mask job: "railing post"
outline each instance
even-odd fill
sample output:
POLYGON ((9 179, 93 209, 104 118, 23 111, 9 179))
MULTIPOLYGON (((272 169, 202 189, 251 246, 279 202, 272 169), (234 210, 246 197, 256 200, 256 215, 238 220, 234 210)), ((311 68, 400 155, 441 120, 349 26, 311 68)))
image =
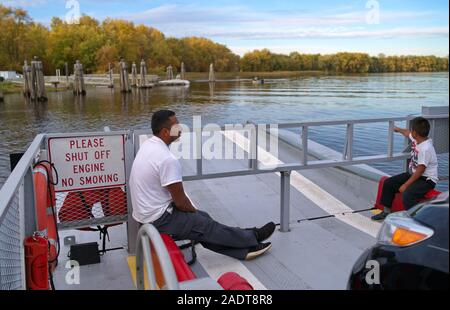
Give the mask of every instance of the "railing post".
MULTIPOLYGON (((33 236, 34 232, 38 231, 35 203, 34 183, 33 178, 33 171, 31 167, 29 167, 23 181, 23 185, 19 188, 19 206, 20 228, 20 240, 24 240, 26 237, 33 236)), ((22 287, 25 291, 26 287, 26 277, 25 254, 25 250, 22 242, 20 247, 21 257, 21 273, 22 287)))
POLYGON ((306 166, 308 162, 308 126, 303 126, 302 129, 302 154, 301 161, 302 165, 306 166))
POLYGON ((37 219, 35 205, 35 198, 33 176, 33 172, 31 166, 27 171, 26 175, 24 177, 23 189, 20 190, 20 196, 19 200, 21 205, 21 211, 23 211, 24 217, 24 232, 25 236, 32 236, 37 230, 37 219))
POLYGON ((247 123, 256 127, 252 127, 250 131, 250 136, 251 134, 250 141, 250 150, 249 154, 250 158, 249 159, 249 169, 253 170, 257 170, 258 168, 258 149, 259 139, 258 141, 259 132, 255 125, 252 123, 247 123))
MULTIPOLYGON (((408 150, 410 145, 410 141, 409 137, 406 137, 404 140, 404 151, 406 151, 408 150)), ((407 172, 409 171, 409 167, 410 159, 405 159, 404 162, 404 171, 407 172)), ((411 122, 412 121, 408 120, 406 122, 406 128, 410 129, 410 124, 411 122)))
POLYGON ((195 130, 194 128, 196 139, 195 145, 196 153, 196 165, 197 175, 199 176, 203 175, 203 162, 202 145, 203 147, 202 138, 202 129, 200 128, 196 128, 195 130))
POLYGON ((388 138, 388 157, 392 158, 393 157, 394 149, 394 133, 395 123, 394 121, 390 121, 389 123, 388 138))
POLYGON ((289 171, 284 171, 286 172, 281 172, 281 185, 280 196, 281 218, 281 226, 280 231, 285 233, 290 231, 290 225, 289 227, 290 217, 290 178, 291 172, 289 171))
POLYGON ((127 233, 128 253, 132 255, 136 253, 136 239, 138 232, 139 228, 139 224, 135 221, 132 215, 133 209, 131 198, 130 189, 130 184, 129 184, 132 166, 134 161, 135 155, 138 149, 135 145, 139 146, 139 136, 132 133, 126 134, 125 145, 125 161, 126 173, 127 187, 126 185, 127 203, 128 216, 127 221, 127 233))
POLYGON ((349 123, 348 125, 347 123, 347 131, 346 144, 345 151, 343 156, 343 160, 347 160, 349 161, 353 160, 353 149, 354 129, 354 125, 353 123, 349 123))

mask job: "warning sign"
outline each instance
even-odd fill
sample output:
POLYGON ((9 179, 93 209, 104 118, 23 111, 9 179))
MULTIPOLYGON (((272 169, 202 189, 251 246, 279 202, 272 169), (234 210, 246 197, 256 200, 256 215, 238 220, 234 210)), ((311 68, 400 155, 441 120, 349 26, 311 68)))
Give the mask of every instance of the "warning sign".
POLYGON ((87 137, 65 138, 52 138, 48 140, 49 157, 50 161, 54 164, 59 176, 59 182, 55 187, 55 191, 60 192, 95 189, 108 187, 123 186, 126 182, 125 172, 124 137, 122 134, 117 136, 103 136, 87 137))

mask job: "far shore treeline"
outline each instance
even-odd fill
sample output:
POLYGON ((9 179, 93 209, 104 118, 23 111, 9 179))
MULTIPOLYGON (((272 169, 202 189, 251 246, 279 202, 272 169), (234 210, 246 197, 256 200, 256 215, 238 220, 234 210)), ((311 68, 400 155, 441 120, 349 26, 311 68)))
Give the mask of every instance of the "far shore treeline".
POLYGON ((448 57, 424 56, 389 56, 379 55, 375 57, 362 53, 340 53, 329 55, 292 53, 289 55, 275 54, 266 49, 253 51, 241 57, 235 54, 227 47, 204 38, 190 37, 180 39, 167 37, 155 28, 135 24, 129 21, 109 19, 100 22, 88 16, 81 17, 79 24, 68 24, 58 18, 53 18, 49 27, 33 21, 25 10, 0 5, 0 70, 11 70, 22 72, 23 60, 31 60, 33 56, 38 56, 44 63, 46 74, 54 74, 55 69, 63 69, 66 62, 72 67, 77 58, 83 63, 86 73, 106 73, 109 63, 115 64, 122 56, 126 61, 139 63, 141 59, 146 60, 149 72, 160 74, 171 64, 177 72, 182 61, 185 63, 187 71, 194 72, 208 72, 210 63, 214 63, 216 70, 220 72, 305 71, 321 71, 335 73, 372 73, 395 72, 429 72, 448 71, 448 57))

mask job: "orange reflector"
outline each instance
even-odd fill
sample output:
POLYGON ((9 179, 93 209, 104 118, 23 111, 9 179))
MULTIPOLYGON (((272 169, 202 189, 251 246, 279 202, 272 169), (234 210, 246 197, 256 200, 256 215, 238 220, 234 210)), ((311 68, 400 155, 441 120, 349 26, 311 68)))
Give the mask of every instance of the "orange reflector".
POLYGON ((407 246, 418 242, 426 238, 427 236, 423 234, 405 229, 401 228, 397 228, 393 235, 392 240, 393 243, 398 245, 401 246, 407 246))

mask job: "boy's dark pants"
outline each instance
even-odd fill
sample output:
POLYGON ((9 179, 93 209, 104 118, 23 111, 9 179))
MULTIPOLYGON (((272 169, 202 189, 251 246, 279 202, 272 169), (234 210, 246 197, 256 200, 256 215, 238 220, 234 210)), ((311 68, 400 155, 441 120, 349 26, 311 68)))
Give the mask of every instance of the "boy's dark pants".
MULTIPOLYGON (((422 177, 411 185, 403 194, 403 203, 406 210, 408 210, 417 204, 419 200, 423 198, 429 191, 435 188, 436 184, 432 181, 422 177)), ((411 175, 410 173, 404 173, 387 179, 384 183, 381 200, 381 205, 387 208, 391 209, 394 200, 396 195, 399 191, 400 187, 404 184, 410 179, 411 175)))

